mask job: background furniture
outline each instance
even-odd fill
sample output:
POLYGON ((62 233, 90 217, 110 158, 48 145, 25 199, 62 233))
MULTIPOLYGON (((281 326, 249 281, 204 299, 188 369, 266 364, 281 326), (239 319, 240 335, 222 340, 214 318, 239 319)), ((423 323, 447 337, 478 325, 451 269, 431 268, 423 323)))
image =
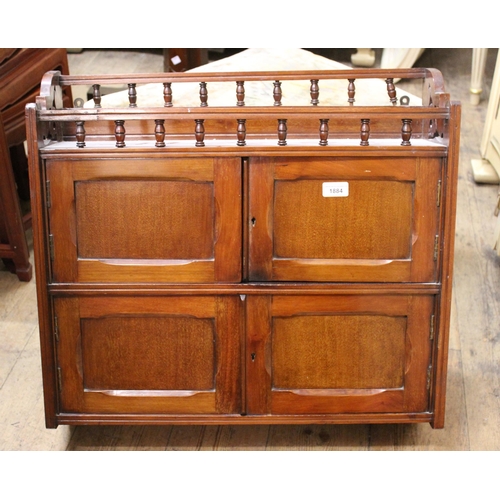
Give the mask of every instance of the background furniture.
MULTIPOLYGON (((380 67, 389 69, 394 68, 411 68, 421 56, 425 49, 423 48, 383 48, 380 67)), ((474 105, 478 105, 480 101, 483 88, 483 82, 488 48, 473 48, 472 53, 471 77, 470 90, 470 102, 474 105)), ((375 63, 375 51, 372 49, 358 49, 351 57, 352 64, 356 66, 373 66, 375 63)))
MULTIPOLYGON (((29 281, 32 276, 32 267, 29 261, 29 252, 25 232, 31 225, 31 215, 29 208, 23 211, 20 200, 29 202, 28 170, 24 144, 26 138, 25 111, 26 104, 34 101, 39 92, 41 78, 48 70, 58 70, 69 75, 67 58, 65 49, 12 49, 0 49, 0 256, 8 269, 17 274, 20 280, 29 281)), ((65 96, 67 103, 71 103, 71 89, 65 89, 65 96)))
MULTIPOLYGON (((500 179, 500 117, 498 111, 500 107, 500 54, 498 54, 492 84, 480 148, 481 158, 471 160, 471 163, 474 180, 479 183, 498 184, 500 179)), ((494 234, 493 247, 500 256, 500 220, 498 218, 494 234)), ((500 211, 500 194, 499 194, 494 212, 497 217, 500 211)))
POLYGON ((500 53, 497 58, 492 84, 488 105, 487 113, 484 126, 480 148, 481 158, 472 160, 471 164, 475 182, 486 183, 498 184, 500 176, 500 118, 498 114, 498 110, 500 105, 500 53))
POLYGON ((8 145, 5 139, 5 133, 2 119, 0 115, 0 256, 9 270, 16 273, 20 280, 25 281, 29 281, 32 276, 32 267, 29 261, 29 252, 26 238, 25 231, 31 224, 31 217, 23 218, 20 201, 16 187, 16 182, 11 164, 8 145))
POLYGON ((163 75, 73 77, 48 73, 36 106, 27 107, 32 191, 34 195, 34 233, 47 425, 102 423, 180 423, 429 422, 435 427, 443 427, 450 309, 460 110, 444 91, 440 73, 434 70, 337 70, 222 74, 218 71, 163 75), (95 107, 65 110, 52 108, 59 86, 86 83, 98 86, 104 81, 128 82, 128 106, 120 110, 95 92, 95 107), (399 104, 393 78, 421 78, 424 91, 421 105, 399 104), (357 81, 374 78, 376 90, 383 88, 386 105, 358 106, 357 81), (164 104, 160 108, 138 107, 144 83, 154 84, 164 104), (199 107, 183 106, 179 87, 198 88, 199 107), (332 81, 344 88, 343 104, 318 104, 337 100, 332 81), (224 94, 232 105, 217 104, 224 94), (310 105, 300 106, 299 95, 310 105))
POLYGON ((483 81, 486 64, 486 60, 488 49, 486 48, 474 48, 472 51, 471 83, 470 90, 470 102, 474 105, 478 105, 480 101, 483 88, 483 81))

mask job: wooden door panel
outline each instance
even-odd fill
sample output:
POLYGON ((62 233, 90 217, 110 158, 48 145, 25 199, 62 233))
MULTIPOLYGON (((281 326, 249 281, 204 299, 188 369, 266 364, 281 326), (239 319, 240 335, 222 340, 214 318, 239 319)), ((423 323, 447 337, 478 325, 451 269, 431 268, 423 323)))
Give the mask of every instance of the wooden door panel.
POLYGON ((241 276, 241 165, 237 159, 221 160, 209 158, 177 160, 130 159, 125 162, 110 160, 92 160, 65 162, 47 161, 47 173, 52 201, 49 213, 50 229, 53 240, 53 278, 55 282, 238 282, 241 276))
POLYGON ((296 390, 305 387, 309 389, 358 389, 399 388, 403 386, 403 371, 405 351, 406 318, 371 315, 330 315, 326 316, 301 316, 289 318, 275 318, 273 322, 272 351, 272 386, 276 389, 296 390))
POLYGON ((247 347, 247 378, 249 382, 248 413, 290 414, 389 412, 421 412, 427 410, 428 403, 427 374, 431 357, 430 327, 434 300, 433 296, 382 295, 290 296, 275 295, 271 297, 249 297, 249 304, 256 309, 251 315, 248 322, 249 336, 247 347), (268 389, 254 392, 252 387, 258 384, 268 389))
POLYGON ((414 158, 311 159, 293 158, 261 159, 257 158, 250 161, 249 216, 249 275, 251 280, 317 281, 432 282, 437 277, 434 249, 439 229, 437 198, 440 175, 440 159, 414 158))
POLYGON ((412 223, 413 187, 411 182, 383 181, 374 182, 367 180, 351 181, 349 185, 349 196, 336 199, 324 197, 318 192, 322 184, 314 180, 284 181, 275 183, 274 216, 274 254, 277 259, 289 258, 310 259, 371 259, 375 260, 392 259, 409 259, 411 249, 410 240, 412 223), (298 234, 301 238, 291 238, 289 234, 298 234), (393 210, 395 205, 399 207, 398 211, 393 210))
POLYGON ((239 413, 241 409, 241 366, 240 362, 241 342, 241 306, 239 297, 159 297, 153 298, 101 297, 56 298, 55 307, 59 334, 58 353, 61 387, 61 411, 66 412, 169 413, 239 413))
POLYGON ((214 390, 215 356, 215 335, 213 321, 209 319, 133 316, 132 317, 86 318, 81 320, 82 371, 84 375, 83 385, 87 390, 100 390, 105 387, 109 390, 182 390, 210 391, 214 390), (190 370, 194 365, 197 370, 190 370))
POLYGON ((205 260, 213 258, 214 221, 213 192, 213 185, 209 183, 186 181, 144 181, 116 180, 118 181, 76 182, 75 187, 78 258, 89 259, 201 259, 205 260), (134 222, 134 238, 129 236, 132 213, 134 222), (121 207, 114 211, 109 207, 121 207))

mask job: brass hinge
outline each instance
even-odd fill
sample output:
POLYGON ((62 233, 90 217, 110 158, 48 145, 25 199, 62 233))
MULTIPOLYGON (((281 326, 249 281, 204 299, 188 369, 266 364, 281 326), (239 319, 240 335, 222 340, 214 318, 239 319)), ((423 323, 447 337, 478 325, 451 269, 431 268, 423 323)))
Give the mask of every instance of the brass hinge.
POLYGON ((50 184, 50 180, 47 180, 46 183, 46 204, 47 208, 51 208, 51 195, 50 184))
POLYGON ((58 319, 56 315, 54 318, 54 335, 57 343, 58 341, 59 343, 59 334, 58 323, 58 319))
POLYGON ((57 374, 58 384, 59 392, 62 392, 62 371, 60 367, 57 367, 57 374))
POLYGON ((426 389, 429 390, 431 386, 432 367, 432 365, 429 365, 427 371, 427 376, 426 389))
POLYGON ((431 341, 434 340, 435 322, 435 315, 433 314, 430 319, 430 339, 431 341))
POLYGON ((54 260, 54 241, 53 234, 49 234, 49 247, 50 259, 53 260, 54 260))
POLYGON ((436 261, 438 257, 439 247, 439 235, 437 235, 435 236, 434 249, 434 253, 433 257, 434 261, 436 261))
POLYGON ((441 189, 442 181, 440 180, 438 180, 437 193, 437 207, 440 207, 441 201, 441 189))

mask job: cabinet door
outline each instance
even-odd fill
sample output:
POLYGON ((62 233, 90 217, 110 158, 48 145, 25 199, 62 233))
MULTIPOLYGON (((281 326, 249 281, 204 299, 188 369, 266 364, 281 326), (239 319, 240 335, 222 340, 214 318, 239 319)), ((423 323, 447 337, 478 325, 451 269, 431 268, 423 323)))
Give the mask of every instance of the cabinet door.
POLYGON ((359 158, 261 158, 251 159, 249 171, 249 278, 253 281, 262 281, 431 282, 436 281, 436 250, 438 231, 438 195, 441 166, 441 158, 359 158))
POLYGON ((57 356, 60 379, 60 413, 93 413, 140 414, 151 413, 174 414, 223 414, 241 413, 241 301, 239 297, 88 297, 55 298, 55 312, 58 328, 57 356))
POLYGON ((239 159, 194 158, 190 159, 153 159, 129 158, 120 159, 52 160, 45 163, 50 192, 49 227, 53 244, 52 274, 54 282, 239 282, 241 275, 241 166, 239 159))
POLYGON ((362 295, 303 296, 248 296, 247 387, 248 414, 312 414, 425 412, 428 408, 428 378, 431 356, 431 344, 430 333, 434 300, 433 296, 411 295, 362 295))

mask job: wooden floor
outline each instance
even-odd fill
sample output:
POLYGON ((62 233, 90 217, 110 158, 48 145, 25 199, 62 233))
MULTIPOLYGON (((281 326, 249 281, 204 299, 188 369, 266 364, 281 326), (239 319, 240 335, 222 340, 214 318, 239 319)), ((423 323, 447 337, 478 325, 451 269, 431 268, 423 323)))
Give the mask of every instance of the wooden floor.
MULTIPOLYGON (((0 450, 444 450, 500 450, 500 260, 492 249, 493 233, 496 218, 492 215, 499 186, 477 185, 472 178, 470 164, 471 158, 479 158, 479 149, 487 105, 485 98, 477 108, 468 103, 472 49, 427 49, 416 66, 437 67, 443 72, 448 92, 463 104, 454 288, 448 379, 447 415, 444 430, 434 430, 427 424, 399 425, 326 425, 228 426, 132 426, 60 427, 55 430, 45 430, 44 423, 35 288, 35 282, 21 283, 0 264, 0 450)), ((74 74, 101 73, 160 72, 164 66, 161 52, 130 52, 86 50, 69 56, 70 72, 74 74)), ((489 49, 483 97, 488 97, 498 49, 489 49)), ((342 63, 342 54, 336 51, 334 56, 342 63)))

